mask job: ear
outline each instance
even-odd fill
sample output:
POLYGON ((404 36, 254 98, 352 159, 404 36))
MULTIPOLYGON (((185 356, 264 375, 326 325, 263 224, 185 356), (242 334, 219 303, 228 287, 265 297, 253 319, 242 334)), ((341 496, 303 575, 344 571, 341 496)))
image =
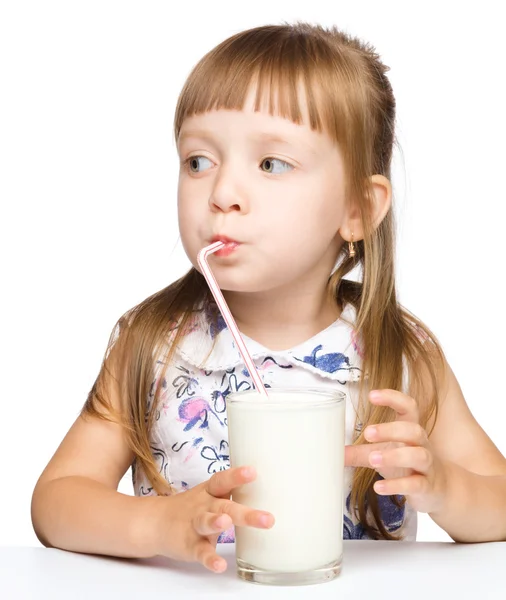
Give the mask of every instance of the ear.
MULTIPOLYGON (((392 187, 390 181, 383 175, 376 174, 371 177, 373 196, 372 218, 374 230, 378 227, 388 212, 391 207, 392 197, 392 187)), ((342 238, 347 241, 351 241, 351 236, 353 232, 353 241, 363 240, 364 236, 364 232, 358 209, 357 207, 352 207, 347 213, 339 232, 342 238)))

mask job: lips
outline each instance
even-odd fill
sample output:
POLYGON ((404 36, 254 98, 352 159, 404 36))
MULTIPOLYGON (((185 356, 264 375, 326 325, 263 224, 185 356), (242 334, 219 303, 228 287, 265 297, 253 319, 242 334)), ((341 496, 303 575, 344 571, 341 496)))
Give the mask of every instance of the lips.
POLYGON ((217 257, 226 257, 233 253, 240 245, 241 243, 228 237, 223 235, 217 235, 212 238, 211 243, 220 242, 224 243, 225 245, 213 254, 217 257))
POLYGON ((224 235, 216 235, 211 239, 211 243, 216 243, 214 242, 220 241, 226 244, 235 244, 237 245, 241 243, 237 241, 224 235))

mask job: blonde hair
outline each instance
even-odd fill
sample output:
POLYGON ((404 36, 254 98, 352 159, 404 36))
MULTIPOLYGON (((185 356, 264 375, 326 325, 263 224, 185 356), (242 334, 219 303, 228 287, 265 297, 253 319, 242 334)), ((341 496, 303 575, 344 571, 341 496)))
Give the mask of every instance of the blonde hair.
MULTIPOLYGON (((421 423, 425 427, 438 408, 437 374, 444 357, 440 345, 431 331, 418 319, 401 306, 397 299, 394 268, 395 232, 394 216, 391 209, 377 228, 373 228, 371 176, 378 173, 390 179, 392 153, 395 140, 395 99, 386 73, 389 69, 370 45, 334 28, 298 23, 257 27, 234 35, 207 53, 192 70, 180 94, 175 113, 174 132, 177 140, 183 122, 187 117, 214 109, 242 109, 252 82, 256 85, 256 110, 267 92, 270 110, 297 123, 302 123, 298 92, 299 81, 304 87, 311 129, 326 131, 340 147, 344 163, 346 201, 359 209, 365 238, 355 243, 356 255, 351 259, 344 243, 340 255, 340 264, 329 280, 329 291, 341 307, 350 302, 357 310, 355 333, 360 338, 363 357, 362 371, 369 376, 361 379, 358 418, 363 427, 353 443, 366 443, 362 432, 368 424, 392 421, 396 416, 389 407, 373 407, 367 400, 368 390, 388 388, 402 390, 404 356, 412 382, 417 383, 422 398, 421 423), (361 283, 344 278, 358 264, 363 274, 361 283), (428 375, 422 382, 420 363, 428 375)), ((157 468, 150 446, 150 433, 155 417, 163 375, 159 377, 157 389, 152 389, 156 359, 171 340, 168 353, 164 358, 165 371, 173 356, 174 349, 186 332, 193 314, 211 299, 205 278, 193 267, 185 276, 140 303, 121 318, 110 340, 100 372, 89 394, 81 414, 119 421, 125 427, 136 464, 141 466, 158 494, 171 493, 171 487, 157 468), (106 394, 113 381, 117 386, 121 405, 115 410, 106 394)), ((371 468, 356 468, 353 474, 351 508, 369 536, 376 539, 400 539, 384 527, 373 484, 379 477, 371 468)))

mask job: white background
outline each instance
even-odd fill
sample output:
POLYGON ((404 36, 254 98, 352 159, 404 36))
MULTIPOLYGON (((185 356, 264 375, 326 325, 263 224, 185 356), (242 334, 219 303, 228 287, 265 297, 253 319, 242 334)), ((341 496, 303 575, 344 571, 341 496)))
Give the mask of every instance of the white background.
MULTIPOLYGON (((29 2, 17 0, 0 2, 0 242, 2 274, 1 317, 1 414, 0 545, 39 545, 30 525, 30 499, 35 482, 78 413, 96 377, 112 326, 123 312, 183 274, 189 266, 178 238, 176 215, 177 158, 171 128, 177 94, 194 63, 221 40, 244 28, 299 19, 340 27, 371 42, 391 68, 389 76, 398 102, 398 136, 402 152, 396 151, 393 182, 399 227, 398 282, 400 300, 438 334, 474 415, 502 452, 506 454, 506 396, 503 383, 505 323, 504 261, 506 96, 504 83, 505 53, 500 2, 420 2, 310 1, 200 2, 61 1, 29 2)), ((420 515, 419 540, 450 539, 425 515, 420 515)), ((119 491, 133 493, 128 472, 119 491)))

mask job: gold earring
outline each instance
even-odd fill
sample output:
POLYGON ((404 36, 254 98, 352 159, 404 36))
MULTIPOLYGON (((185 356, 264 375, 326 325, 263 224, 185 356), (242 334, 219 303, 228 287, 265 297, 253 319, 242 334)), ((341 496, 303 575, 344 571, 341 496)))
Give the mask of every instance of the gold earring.
POLYGON ((351 258, 355 256, 356 252, 355 251, 353 240, 353 232, 351 235, 351 242, 349 242, 349 255, 351 258))

